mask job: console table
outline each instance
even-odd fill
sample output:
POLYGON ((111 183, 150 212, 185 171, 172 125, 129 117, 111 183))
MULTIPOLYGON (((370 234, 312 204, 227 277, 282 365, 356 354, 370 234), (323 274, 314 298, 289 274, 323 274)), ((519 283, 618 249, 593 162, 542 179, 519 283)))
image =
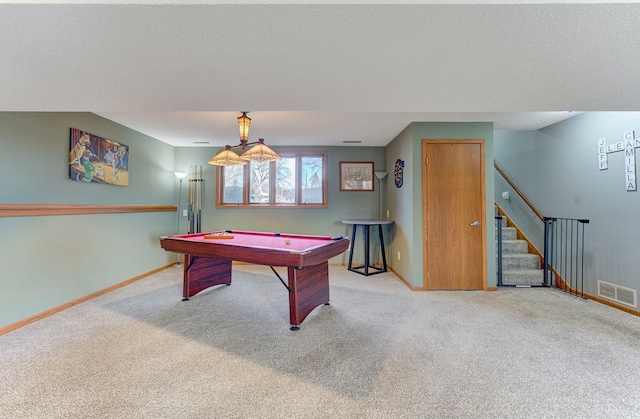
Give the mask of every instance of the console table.
POLYGON ((393 220, 350 219, 352 220, 343 220, 342 223, 345 224, 352 225, 351 246, 349 257, 348 270, 367 276, 378 273, 387 272, 387 267, 384 242, 382 227, 384 225, 392 224, 393 220), (370 226, 378 226, 379 240, 382 257, 382 267, 371 265, 370 260, 370 226), (364 264, 361 266, 352 266, 356 235, 358 226, 361 226, 364 230, 364 264), (372 272, 369 270, 371 269, 375 270, 372 272))

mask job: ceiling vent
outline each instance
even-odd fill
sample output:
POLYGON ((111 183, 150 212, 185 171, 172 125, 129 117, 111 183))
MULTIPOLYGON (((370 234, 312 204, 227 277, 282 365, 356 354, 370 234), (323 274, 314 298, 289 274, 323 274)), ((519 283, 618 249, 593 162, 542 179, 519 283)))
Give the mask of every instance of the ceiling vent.
POLYGON ((598 280, 598 296, 630 307, 637 308, 637 291, 633 289, 628 288, 618 285, 598 280))

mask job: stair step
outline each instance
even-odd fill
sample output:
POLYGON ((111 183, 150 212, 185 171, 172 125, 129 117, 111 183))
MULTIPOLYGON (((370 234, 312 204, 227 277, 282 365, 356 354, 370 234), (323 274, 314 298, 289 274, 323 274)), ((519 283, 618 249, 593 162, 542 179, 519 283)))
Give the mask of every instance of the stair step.
POLYGON ((540 285, 543 283, 544 275, 544 271, 541 269, 522 269, 518 270, 504 270, 502 274, 502 279, 503 285, 540 285))
MULTIPOLYGON (((502 236, 503 240, 516 240, 517 238, 517 231, 515 227, 503 227, 502 230, 502 236)), ((496 238, 497 236, 497 228, 495 228, 496 234, 496 238)))
POLYGON ((503 270, 524 269, 540 269, 541 263, 540 258, 537 254, 522 253, 517 254, 503 254, 502 260, 503 266, 503 270))
POLYGON ((503 254, 524 254, 528 253, 528 243, 524 240, 502 240, 502 250, 503 254))
POLYGON ((538 286, 543 284, 544 276, 544 272, 541 268, 541 258, 536 254, 529 253, 529 247, 527 241, 517 239, 517 228, 507 226, 507 219, 503 215, 501 225, 503 230, 499 233, 497 227, 497 221, 495 231, 496 239, 500 233, 502 237, 502 285, 532 286, 538 286))

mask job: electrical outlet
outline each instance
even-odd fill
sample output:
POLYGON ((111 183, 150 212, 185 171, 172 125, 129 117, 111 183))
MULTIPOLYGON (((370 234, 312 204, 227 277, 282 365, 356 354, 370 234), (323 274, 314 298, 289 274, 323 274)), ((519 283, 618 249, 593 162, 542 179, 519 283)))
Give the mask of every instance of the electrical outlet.
POLYGON ((188 215, 188 210, 184 209, 186 210, 183 210, 183 217, 187 217, 188 215))
POLYGON ((389 218, 390 214, 389 210, 387 208, 386 213, 386 217, 389 218))
POLYGON ((397 259, 400 260, 400 251, 398 251, 397 254, 397 259))

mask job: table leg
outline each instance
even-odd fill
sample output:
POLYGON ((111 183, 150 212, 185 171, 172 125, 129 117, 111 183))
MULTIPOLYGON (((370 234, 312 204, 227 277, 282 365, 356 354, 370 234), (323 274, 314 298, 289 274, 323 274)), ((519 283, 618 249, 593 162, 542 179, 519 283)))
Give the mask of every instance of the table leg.
POLYGON ((232 264, 231 260, 185 255, 184 265, 183 288, 183 301, 188 300, 192 296, 210 287, 221 284, 230 285, 231 281, 232 264))
POLYGON ((352 228, 352 232, 350 244, 349 257, 348 269, 352 271, 352 263, 354 251, 355 241, 356 236, 357 226, 355 223, 352 228))
POLYGON ((383 239, 382 225, 378 225, 379 231, 379 238, 383 264, 383 270, 380 272, 387 272, 387 267, 385 251, 384 238, 383 239))
POLYGON ((367 276, 369 275, 370 255, 370 226, 368 225, 364 225, 365 232, 364 237, 364 246, 365 250, 364 259, 364 275, 367 276))
POLYGON ((288 267, 288 277, 289 287, 291 291, 289 294, 290 318, 291 330, 298 330, 299 326, 312 310, 313 311, 318 306, 329 303, 329 282, 328 261, 317 265, 308 266, 300 269, 292 267, 288 267))
MULTIPOLYGON (((386 255, 382 228, 383 228, 382 224, 353 224, 353 228, 351 238, 351 248, 349 258, 348 270, 367 276, 388 271, 387 266, 386 255), (371 234, 370 229, 371 225, 378 225, 378 235, 380 243, 380 247, 382 254, 382 267, 380 267, 376 264, 372 265, 370 252, 371 248, 371 234), (360 266, 353 266, 353 258, 357 228, 359 225, 364 228, 363 236, 364 246, 364 263, 360 266)), ((377 253, 373 256, 377 258, 377 253)))

